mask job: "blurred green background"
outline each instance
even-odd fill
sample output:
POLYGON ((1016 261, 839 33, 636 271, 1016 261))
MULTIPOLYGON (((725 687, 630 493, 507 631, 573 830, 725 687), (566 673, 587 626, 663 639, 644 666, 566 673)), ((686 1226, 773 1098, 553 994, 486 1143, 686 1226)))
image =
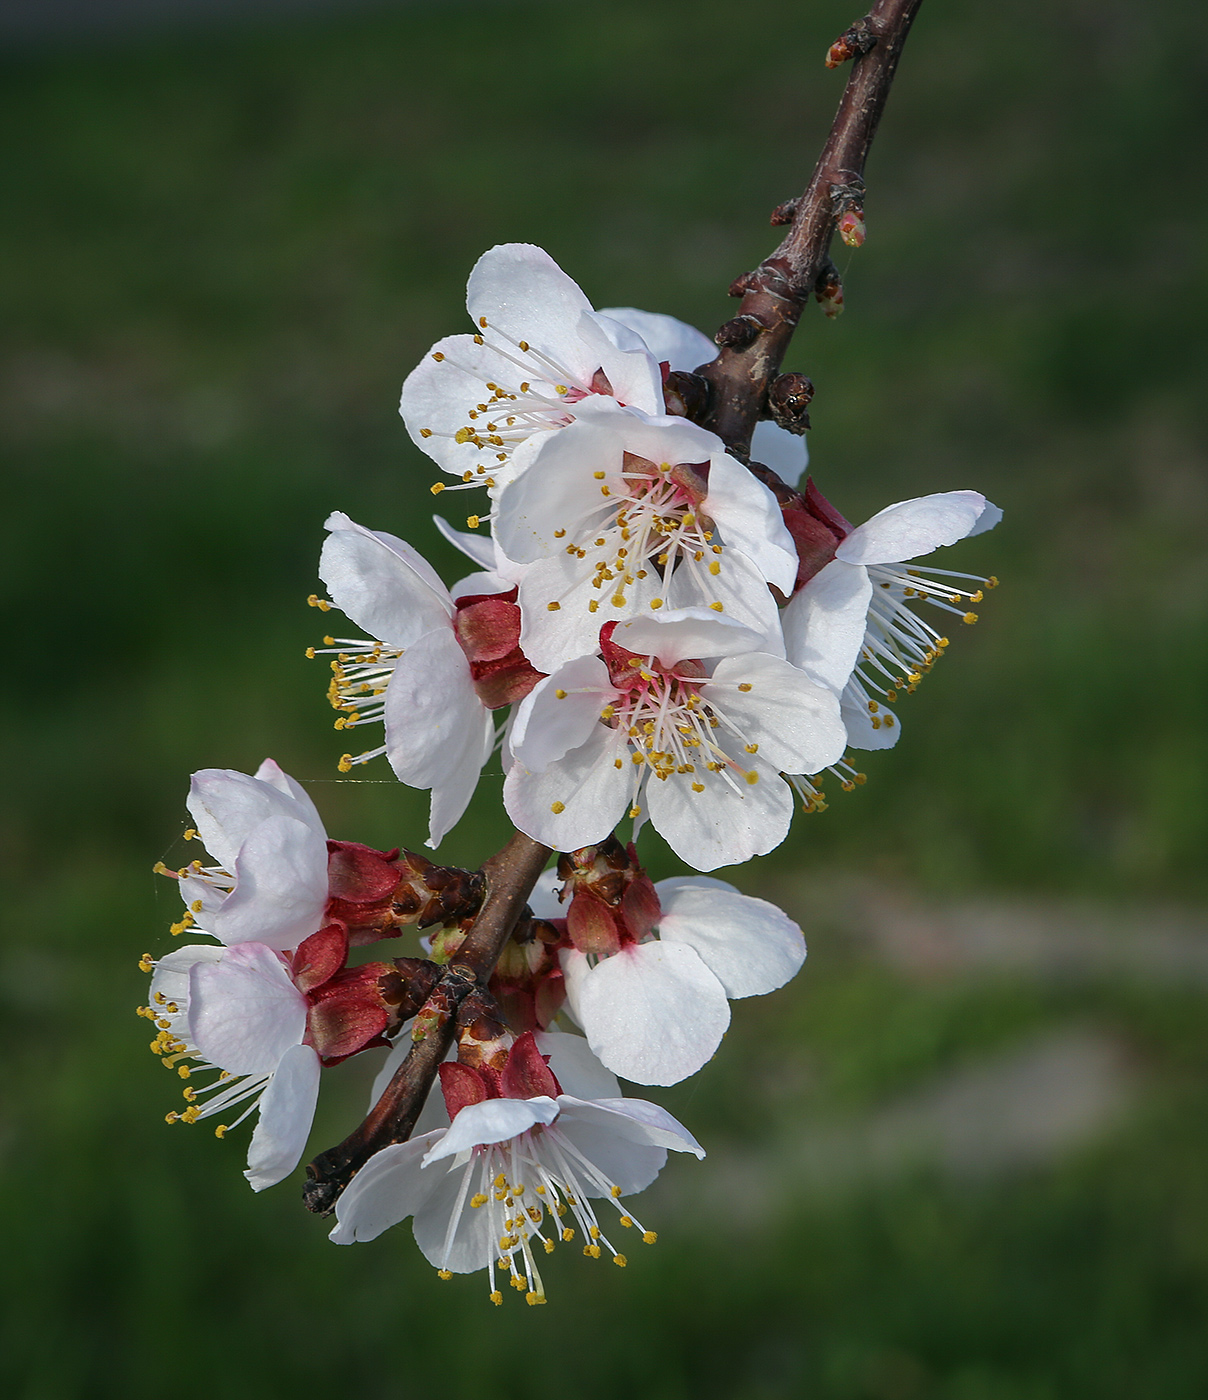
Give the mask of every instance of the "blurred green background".
MULTIPOLYGON (((869 243, 841 256, 849 309, 838 323, 807 315, 790 360, 815 378, 813 469, 822 488, 854 520, 907 495, 976 486, 1006 508, 1004 525, 944 561, 1003 579, 937 672, 902 706, 903 743, 866 761, 869 781, 733 878, 789 906, 811 939, 808 967, 787 991, 741 1006, 719 1058, 691 1083, 655 1094, 706 1141, 706 1162, 675 1160, 637 1206, 662 1239, 621 1274, 568 1252, 551 1261, 548 1308, 489 1307, 479 1279, 438 1282, 401 1227, 371 1245, 338 1250, 298 1204, 296 1180, 254 1198, 240 1176, 244 1138, 162 1125, 178 1094, 147 1051, 138 954, 165 952, 178 904, 149 866, 182 860, 186 776, 202 765, 252 769, 267 752, 308 783, 334 835, 388 845, 422 840, 425 800, 373 770, 341 783, 321 663, 302 659, 325 625, 305 604, 328 510, 409 536, 453 579, 463 570, 430 526, 432 465, 410 446, 394 410, 401 380, 433 338, 464 328, 463 279, 484 248, 509 239, 543 244, 601 305, 634 303, 712 328, 732 312, 724 288, 772 247, 767 211, 802 187, 842 87, 820 56, 856 13, 848 4, 466 1, 15 47, 4 53, 0 349, 10 667, 4 718, 3 1179, 6 1254, 0 1376, 21 1400, 85 1397, 610 1397, 859 1400, 1176 1400, 1208 1394, 1208 971, 1205 734, 1208 485, 1204 473, 1204 191, 1191 175, 1205 136, 1198 5, 1174 0, 1159 13, 1115 0, 930 1, 916 24, 869 168, 869 243)), ((501 841, 496 775, 441 854, 474 865, 501 841)), ((332 1072, 313 1147, 338 1141, 361 1115, 365 1067, 332 1072)), ((652 842, 656 874, 677 868, 652 842)))

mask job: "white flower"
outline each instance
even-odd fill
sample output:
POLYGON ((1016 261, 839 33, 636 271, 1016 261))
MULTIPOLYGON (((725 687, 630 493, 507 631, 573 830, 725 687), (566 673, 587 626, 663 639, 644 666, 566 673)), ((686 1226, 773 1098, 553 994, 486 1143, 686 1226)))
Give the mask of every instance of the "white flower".
MULTIPOLYGON (((496 741, 492 711, 476 683, 471 655, 482 651, 463 619, 459 629, 458 603, 425 559, 411 546, 387 533, 369 531, 338 511, 325 522, 330 533, 321 553, 320 572, 335 604, 373 639, 325 638, 335 655, 331 702, 344 712, 336 724, 347 730, 384 721, 386 743, 361 754, 344 756, 343 770, 385 753, 398 779, 413 787, 432 790, 429 844, 434 848, 463 814, 496 741)), ((508 662, 506 652, 487 666, 508 662)), ((510 587, 504 580, 496 580, 502 592, 510 587)), ((519 613, 515 613, 515 634, 519 635, 519 613)))
POLYGON ((585 1255, 599 1259, 605 1251, 621 1266, 628 1261, 611 1240, 592 1203, 601 1198, 616 1208, 620 1230, 634 1229, 647 1244, 657 1237, 639 1223, 621 1197, 642 1191, 661 1171, 668 1149, 704 1156, 704 1151, 684 1127, 657 1105, 620 1097, 619 1089, 599 1098, 592 1090, 616 1084, 591 1058, 580 1038, 563 1034, 543 1036, 539 1043, 528 1033, 515 1042, 500 1080, 503 1097, 491 1096, 472 1070, 453 1064, 442 1066, 442 1082, 453 1113, 452 1124, 378 1151, 344 1191, 336 1207, 337 1224, 329 1238, 342 1245, 369 1240, 411 1215, 417 1245, 442 1276, 487 1270, 491 1301, 501 1303, 496 1268, 534 1305, 546 1301, 537 1258, 581 1234, 585 1255), (571 1087, 584 1089, 586 1096, 565 1092, 571 1087))
POLYGON ((894 745, 901 730, 894 715, 883 707, 896 701, 898 689, 912 690, 948 646, 948 638, 915 612, 912 605, 924 601, 971 624, 978 618, 967 606, 981 600, 983 588, 995 586, 997 580, 930 568, 925 575, 903 563, 994 527, 1003 513, 976 491, 956 491, 926 496, 890 505, 839 541, 834 558, 798 592, 781 615, 788 660, 841 696, 843 718, 852 747, 876 750, 894 745))
MULTIPOLYGON (((623 325, 641 337, 656 360, 668 364, 672 371, 691 372, 716 358, 719 348, 710 338, 690 325, 665 314, 648 312, 632 308, 606 308, 599 314, 623 325)), ((786 484, 796 487, 808 463, 808 450, 805 437, 786 431, 768 419, 756 423, 751 442, 751 458, 775 471, 786 484)))
POLYGON ((767 852, 784 838, 792 817, 792 793, 779 773, 815 772, 839 758, 845 742, 836 696, 782 659, 759 651, 761 637, 706 610, 686 609, 665 620, 636 619, 602 630, 603 654, 577 657, 537 685, 515 714, 511 742, 515 761, 505 782, 504 801, 510 817, 523 832, 557 850, 570 851, 607 837, 627 809, 636 820, 645 813, 683 861, 705 871, 767 852))
POLYGON ((158 1026, 152 1049, 186 1081, 197 1071, 215 1070, 218 1076, 200 1089, 186 1083, 184 1113, 170 1113, 167 1120, 189 1122, 234 1110, 238 1115, 216 1130, 220 1137, 258 1108, 260 1116, 251 1140, 245 1175, 256 1192, 274 1184, 290 1173, 301 1158, 313 1118, 319 1083, 320 1061, 317 1050, 302 1041, 307 1029, 308 1003, 279 951, 250 941, 227 949, 206 944, 180 947, 153 965, 150 1004, 142 1012, 158 1026))
POLYGON ((187 805, 199 835, 215 864, 206 867, 198 859, 180 873, 180 890, 189 911, 174 932, 193 926, 229 945, 252 941, 278 949, 293 948, 321 927, 328 894, 328 855, 326 834, 315 807, 302 787, 268 758, 252 776, 231 770, 207 769, 193 774, 187 805))
POLYGON ((602 623, 665 608, 707 607, 761 634, 766 652, 782 654, 778 611, 768 583, 790 594, 797 573, 797 553, 773 494, 728 454, 719 438, 682 418, 643 416, 604 403, 584 408, 576 422, 544 442, 525 471, 500 491, 492 531, 506 557, 528 566, 518 588, 522 616, 521 647, 539 669, 550 670, 567 658, 592 652, 602 623))
POLYGON ((663 399, 660 367, 636 335, 595 312, 581 290, 542 249, 526 244, 506 244, 487 251, 474 267, 467 286, 467 305, 476 333, 440 339, 403 385, 400 410, 412 439, 445 470, 472 484, 502 485, 523 464, 526 444, 574 420, 576 403, 601 394, 648 413, 662 412, 663 399))
POLYGON ((706 877, 681 877, 658 882, 655 886, 661 908, 655 935, 642 942, 625 941, 617 953, 599 959, 572 948, 561 951, 569 1010, 583 1030, 592 1051, 608 1069, 638 1084, 673 1085, 699 1070, 714 1054, 730 1022, 729 1000, 766 994, 785 984, 801 967, 807 950, 799 927, 772 903, 742 894, 730 884, 706 877))

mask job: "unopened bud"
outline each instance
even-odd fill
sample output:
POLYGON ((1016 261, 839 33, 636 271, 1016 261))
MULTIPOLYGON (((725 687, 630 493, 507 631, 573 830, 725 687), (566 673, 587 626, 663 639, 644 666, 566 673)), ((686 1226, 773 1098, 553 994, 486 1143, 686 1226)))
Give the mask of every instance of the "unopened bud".
POLYGON ((803 434, 810 425, 808 406, 815 392, 811 379, 797 372, 787 372, 776 377, 768 390, 768 406, 772 419, 779 427, 796 434, 803 434))
POLYGON ((867 19, 861 19, 847 30, 830 46, 825 59, 825 66, 831 69, 837 68, 847 61, 870 51, 875 45, 877 41, 869 26, 867 19))
POLYGON ((663 389, 666 412, 671 415, 697 420, 702 416, 708 405, 708 383, 701 375, 681 371, 671 371, 666 378, 663 389))
POLYGON ((815 283, 814 293, 826 316, 833 319, 842 313, 844 305, 844 298, 842 282, 838 272, 833 263, 828 261, 819 274, 815 283))
POLYGON ((796 197, 778 204, 774 209, 770 217, 771 226, 780 226, 792 223, 800 203, 800 197, 796 197))
POLYGON ((724 323, 714 335, 714 340, 720 347, 740 350, 751 344, 765 328, 760 320, 752 315, 742 314, 724 323))
POLYGON ((504 1068, 512 1037, 492 997, 476 990, 465 998, 458 1010, 457 1019, 458 1062, 476 1069, 500 1071, 504 1068))
POLYGON ((855 248, 862 246, 865 241, 866 232, 863 207, 857 203, 851 203, 844 210, 837 220, 837 230, 842 240, 847 246, 855 248))

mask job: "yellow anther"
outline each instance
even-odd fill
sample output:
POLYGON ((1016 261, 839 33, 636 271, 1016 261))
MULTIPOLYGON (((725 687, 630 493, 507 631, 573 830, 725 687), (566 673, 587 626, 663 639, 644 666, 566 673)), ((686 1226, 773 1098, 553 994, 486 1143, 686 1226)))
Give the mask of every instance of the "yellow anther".
POLYGON ((545 1239, 543 1242, 544 1249, 547 1254, 553 1254, 555 1247, 555 1242, 551 1239, 545 1239))
POLYGON ((613 1256, 613 1263, 620 1267, 625 1267, 627 1264, 627 1258, 622 1254, 617 1254, 613 1256))
POLYGON ((648 1230, 643 1233, 643 1242, 647 1244, 652 1244, 656 1242, 658 1237, 655 1231, 648 1230))
POLYGON ((720 574, 720 563, 715 560, 708 565, 708 572, 712 575, 716 576, 720 574))
POLYGON ((659 598, 653 598, 650 602, 650 606, 652 610, 657 610, 663 606, 663 599, 659 598))
POLYGON ((470 1203, 471 1208, 476 1209, 480 1208, 488 1202, 488 1196, 481 1193, 477 1193, 471 1198, 470 1203))
POLYGON ((467 517, 467 526, 471 529, 476 529, 479 527, 480 519, 479 515, 474 514, 467 517))
POLYGON ((630 819, 635 819, 641 816, 642 812, 640 805, 635 805, 630 808, 629 815, 630 819))
POLYGON ((574 1229, 567 1227, 562 1230, 561 1235, 562 1242, 569 1242, 573 1240, 575 1233, 574 1229))
POLYGON ((977 622, 978 618, 977 614, 973 612, 967 612, 963 617, 963 621, 967 624, 971 625, 977 622))
POLYGON ((503 1301, 503 1296, 500 1291, 496 1290, 489 1295, 489 1299, 495 1306, 501 1306, 503 1301))
POLYGON ((694 781, 691 785, 692 791, 698 793, 706 791, 704 785, 694 781))
POLYGON ((431 494, 438 495, 446 489, 445 483, 437 482, 430 487, 431 494))
POLYGON ((452 1278, 452 1271, 445 1269, 441 1269, 436 1272, 439 1279, 446 1281, 452 1278))
POLYGON ((215 1136, 220 1139, 224 1138, 228 1130, 228 1126, 224 1124, 218 1124, 215 1129, 215 1136))
POLYGON ((610 1189, 610 1195, 615 1199, 621 1197, 622 1193, 621 1188, 614 1184, 610 1189))
POLYGON ((437 362, 442 362, 446 359, 444 353, 439 351, 431 353, 433 360, 437 362))
POLYGON ((427 438, 433 436, 433 430, 426 428, 421 428, 420 433, 421 437, 427 438))
POLYGON ((716 601, 708 605, 711 609, 720 613, 724 611, 723 605, 720 601, 716 601))
POLYGON ((759 773, 755 770, 750 770, 745 775, 745 780, 747 784, 753 786, 757 784, 759 780, 759 773))
POLYGON ((560 700, 567 698, 567 692, 562 689, 557 689, 555 692, 555 697, 560 700))
POLYGON ((547 604, 547 611, 554 612, 560 610, 560 602, 554 601, 547 604))
POLYGON ((565 804, 559 801, 557 801, 552 804, 550 809, 553 814, 560 815, 565 809, 565 804))
POLYGON ((633 1220, 625 1214, 619 1218, 619 1223, 622 1227, 629 1228, 633 1226, 633 1220))
POLYGON ((604 480, 607 474, 603 471, 597 471, 593 473, 593 478, 597 480, 604 480))
POLYGON ((586 1257, 597 1259, 601 1258, 601 1247, 597 1244, 584 1245, 583 1252, 586 1257))
POLYGON ((154 961, 149 953, 144 953, 140 958, 138 964, 139 970, 145 974, 150 973, 153 969, 154 965, 154 961))
POLYGON ((350 772, 353 765, 351 754, 344 754, 338 762, 337 767, 338 771, 342 773, 350 772))
POLYGON ((314 607, 325 612, 331 610, 332 605, 329 601, 320 598, 314 594, 310 594, 307 600, 308 606, 314 607))
POLYGON ((598 1226, 592 1225, 589 1229, 589 1234, 593 1240, 598 1240, 601 1236, 601 1232, 598 1226))
POLYGON ((753 688, 751 683, 740 683, 737 689, 741 692, 750 692, 753 688))

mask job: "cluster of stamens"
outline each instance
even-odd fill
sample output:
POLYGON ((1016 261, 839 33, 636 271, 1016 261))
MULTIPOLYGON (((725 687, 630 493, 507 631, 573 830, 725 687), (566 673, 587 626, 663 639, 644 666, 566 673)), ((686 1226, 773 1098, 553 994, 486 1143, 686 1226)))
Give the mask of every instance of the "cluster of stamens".
POLYGON ((967 607, 984 599, 984 591, 997 587, 998 579, 936 569, 928 571, 937 577, 924 577, 918 570, 889 566, 870 566, 868 571, 874 588, 859 659, 848 683, 848 690, 869 716, 872 729, 893 728, 896 718, 881 706, 895 703, 901 690, 911 693, 949 646, 949 639, 913 611, 908 600, 920 600, 957 616, 968 626, 977 623, 978 615, 967 607))
POLYGON ((545 1303, 546 1297, 537 1261, 538 1253, 552 1254, 558 1242, 569 1243, 577 1237, 574 1226, 562 1223, 569 1215, 583 1237, 583 1256, 599 1260, 606 1250, 616 1266, 625 1267, 628 1259, 614 1247, 602 1229, 587 1192, 612 1202, 618 1213, 620 1227, 636 1229, 643 1242, 652 1245, 658 1236, 642 1226, 621 1202, 622 1189, 613 1183, 555 1126, 538 1126, 508 1142, 475 1148, 464 1168, 458 1196, 450 1220, 439 1275, 443 1280, 452 1277, 447 1264, 464 1208, 487 1211, 493 1253, 487 1266, 491 1302, 502 1305, 503 1293, 497 1286, 497 1269, 531 1306, 545 1303))
MULTIPOLYGON (((396 664, 403 652, 371 639, 324 636, 322 647, 308 647, 305 654, 310 660, 320 655, 330 655, 332 676, 327 693, 329 704, 339 713, 333 726, 339 731, 384 721, 385 691, 396 664)), ((384 744, 357 755, 344 754, 339 761, 339 771, 345 772, 385 753, 384 744)))
MULTIPOLYGON (((668 475, 674 470, 668 462, 644 471, 622 471, 623 489, 608 485, 605 471, 593 472, 603 500, 592 505, 579 517, 553 532, 556 539, 570 538, 566 553, 584 562, 591 575, 592 587, 600 596, 589 601, 588 609, 595 614, 603 601, 618 609, 626 606, 626 590, 653 574, 661 578, 663 595, 650 599, 650 609, 659 610, 664 604, 676 566, 687 568, 703 600, 710 592, 709 580, 721 572, 722 545, 715 543, 712 522, 702 517, 686 488, 668 475)), ((715 599, 707 605, 722 613, 723 604, 715 599)))
MULTIPOLYGON (((517 376, 513 382, 501 383, 483 378, 481 369, 439 350, 432 353, 433 361, 448 364, 483 383, 486 397, 467 411, 468 422, 452 433, 440 433, 429 427, 419 429, 421 437, 445 436, 460 444, 471 444, 489 459, 464 472, 460 486, 496 486, 498 473, 507 469, 513 450, 536 432, 563 427, 573 419, 565 406, 600 391, 599 372, 586 384, 528 341, 510 339, 480 316, 473 344, 487 347, 516 368, 517 376)), ((460 487, 438 483, 432 487, 433 493, 460 487)))

